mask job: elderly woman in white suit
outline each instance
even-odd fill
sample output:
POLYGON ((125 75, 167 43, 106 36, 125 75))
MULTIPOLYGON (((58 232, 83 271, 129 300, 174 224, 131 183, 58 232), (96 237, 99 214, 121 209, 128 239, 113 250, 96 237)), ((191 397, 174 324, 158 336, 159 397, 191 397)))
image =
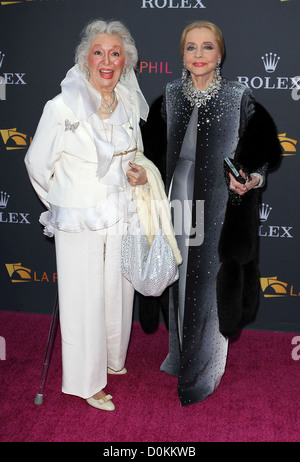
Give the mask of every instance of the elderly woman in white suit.
MULTIPOLYGON (((137 158, 143 159, 143 148, 139 125, 140 118, 147 120, 148 107, 139 87, 133 70, 137 62, 137 51, 129 31, 119 21, 107 22, 96 20, 86 27, 76 53, 76 64, 67 74, 61 85, 61 93, 46 104, 35 135, 25 159, 29 177, 37 194, 47 209, 40 217, 46 235, 54 236, 55 242, 58 277, 58 287, 62 341, 63 375, 62 392, 86 399, 91 406, 104 410, 114 410, 113 398, 104 392, 107 382, 107 373, 126 374, 125 363, 132 323, 133 287, 121 274, 121 239, 126 227, 126 217, 133 202, 133 187, 147 188, 147 170, 133 161, 137 158)), ((159 171, 152 165, 155 174, 159 177, 159 171)))

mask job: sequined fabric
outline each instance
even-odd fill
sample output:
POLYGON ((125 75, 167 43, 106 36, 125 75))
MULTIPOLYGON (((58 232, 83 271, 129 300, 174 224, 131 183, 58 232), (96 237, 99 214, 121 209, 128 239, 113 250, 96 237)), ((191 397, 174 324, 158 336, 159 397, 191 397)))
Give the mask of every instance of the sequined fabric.
POLYGON ((189 226, 185 222, 185 229, 194 228, 198 233, 202 233, 201 245, 197 245, 186 235, 178 235, 178 242, 184 261, 180 271, 179 283, 174 285, 170 296, 170 342, 169 353, 161 367, 162 371, 178 376, 178 394, 182 406, 202 401, 216 389, 224 373, 227 355, 227 340, 219 332, 216 295, 216 279, 220 264, 218 254, 218 244, 223 223, 228 196, 228 191, 224 180, 223 161, 226 156, 233 157, 241 134, 241 122, 251 114, 252 96, 240 83, 223 80, 219 94, 203 107, 191 109, 182 94, 180 81, 176 81, 168 85, 166 93, 166 108, 168 131, 168 155, 167 168, 168 182, 172 180, 171 201, 188 201, 192 204, 189 217, 185 213, 185 219, 190 220, 189 226), (201 201, 202 207, 197 210, 197 201, 201 201))
POLYGON ((123 236, 122 243, 122 248, 121 271, 125 278, 130 281, 135 289, 144 296, 160 296, 166 287, 172 284, 178 279, 179 275, 178 267, 170 245, 160 229, 158 231, 149 249, 149 246, 147 237, 139 221, 137 213, 135 213, 129 223, 127 233, 123 236))

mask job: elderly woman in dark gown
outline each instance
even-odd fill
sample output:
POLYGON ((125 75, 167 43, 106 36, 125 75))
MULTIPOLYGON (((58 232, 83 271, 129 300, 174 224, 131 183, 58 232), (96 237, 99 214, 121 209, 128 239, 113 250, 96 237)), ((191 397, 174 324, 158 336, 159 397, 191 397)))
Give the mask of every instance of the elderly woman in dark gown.
POLYGON ((222 34, 217 25, 202 21, 187 26, 182 35, 181 48, 184 65, 182 78, 167 84, 164 100, 163 112, 167 125, 167 149, 166 182, 174 212, 174 226, 183 260, 180 270, 180 280, 170 289, 169 324, 169 352, 161 367, 162 371, 178 377, 178 394, 182 406, 201 401, 214 392, 220 382, 225 370, 229 338, 254 317, 257 302, 259 281, 257 260, 258 218, 259 195, 269 169, 279 161, 280 148, 274 124, 267 112, 256 102, 249 89, 237 82, 229 81, 221 77, 220 65, 224 55, 224 44, 222 34), (245 182, 241 183, 229 173, 224 176, 223 163, 227 156, 240 162, 243 167, 240 171, 245 182), (182 226, 178 226, 178 204, 180 202, 183 219, 182 226))

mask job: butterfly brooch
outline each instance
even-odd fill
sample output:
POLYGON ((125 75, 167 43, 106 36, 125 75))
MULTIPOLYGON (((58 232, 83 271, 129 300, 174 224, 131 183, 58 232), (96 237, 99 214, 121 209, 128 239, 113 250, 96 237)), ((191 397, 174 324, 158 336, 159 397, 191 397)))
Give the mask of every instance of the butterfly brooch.
POLYGON ((80 122, 73 123, 73 125, 67 118, 65 121, 65 131, 71 130, 70 131, 73 133, 75 133, 75 131, 78 127, 80 123, 80 122))

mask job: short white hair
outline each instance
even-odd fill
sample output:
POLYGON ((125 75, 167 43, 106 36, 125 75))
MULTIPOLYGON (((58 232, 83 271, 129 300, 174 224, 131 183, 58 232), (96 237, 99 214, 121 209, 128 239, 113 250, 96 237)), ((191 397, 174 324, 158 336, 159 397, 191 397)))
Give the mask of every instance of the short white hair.
POLYGON ((75 63, 77 63, 81 72, 86 74, 87 70, 87 60, 91 44, 93 40, 97 35, 102 34, 116 35, 120 37, 123 43, 126 58, 125 65, 128 70, 134 69, 136 67, 138 59, 138 55, 135 43, 128 29, 119 21, 112 21, 108 22, 101 20, 94 20, 86 26, 82 33, 82 38, 75 51, 75 63))

